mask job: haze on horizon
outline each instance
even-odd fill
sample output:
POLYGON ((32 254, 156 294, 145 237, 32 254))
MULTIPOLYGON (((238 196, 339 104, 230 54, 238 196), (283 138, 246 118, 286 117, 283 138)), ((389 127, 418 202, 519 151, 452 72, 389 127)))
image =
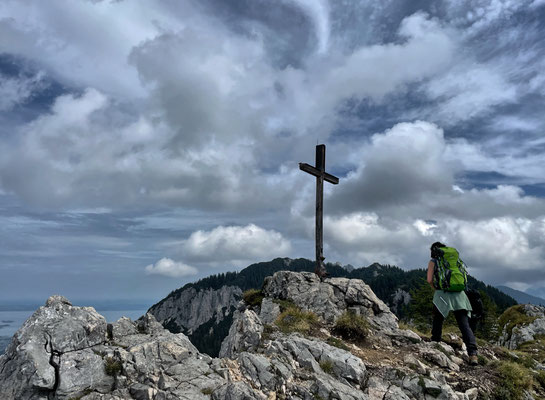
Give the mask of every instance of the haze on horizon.
POLYGON ((145 6, 131 1, 4 0, 0 4, 0 252, 1 300, 44 299, 57 292, 71 299, 159 299, 189 281, 279 257, 314 258, 314 179, 298 170, 298 162, 313 163, 316 142, 327 144, 326 170, 340 178, 339 186, 325 185, 324 234, 326 261, 364 267, 375 262, 409 268, 426 266, 430 244, 438 239, 459 249, 473 276, 490 284, 502 284, 545 297, 545 84, 545 0, 410 1, 196 0, 154 2, 145 6))

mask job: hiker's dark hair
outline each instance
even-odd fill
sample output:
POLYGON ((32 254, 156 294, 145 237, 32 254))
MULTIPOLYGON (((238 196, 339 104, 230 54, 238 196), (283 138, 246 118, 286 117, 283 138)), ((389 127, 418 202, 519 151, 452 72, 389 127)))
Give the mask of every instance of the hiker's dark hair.
POLYGON ((436 250, 439 248, 443 247, 447 247, 446 245, 440 242, 436 242, 432 244, 430 248, 432 258, 437 258, 437 254, 436 250))
POLYGON ((440 242, 436 242, 431 245, 430 250, 433 250, 435 248, 447 247, 446 245, 440 242))

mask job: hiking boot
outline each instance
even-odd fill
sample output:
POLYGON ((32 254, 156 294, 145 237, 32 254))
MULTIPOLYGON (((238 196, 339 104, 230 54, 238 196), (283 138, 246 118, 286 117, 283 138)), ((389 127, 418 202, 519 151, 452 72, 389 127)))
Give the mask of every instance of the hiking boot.
POLYGON ((478 359, 477 355, 471 355, 469 358, 469 364, 474 366, 477 365, 478 365, 478 359))

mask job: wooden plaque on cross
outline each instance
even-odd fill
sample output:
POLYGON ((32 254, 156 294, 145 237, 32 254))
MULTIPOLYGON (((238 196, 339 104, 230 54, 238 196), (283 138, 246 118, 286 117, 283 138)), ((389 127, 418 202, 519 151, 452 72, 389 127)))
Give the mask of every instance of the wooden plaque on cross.
POLYGON ((325 156, 326 148, 324 144, 316 145, 316 165, 312 166, 306 163, 298 163, 301 170, 315 176, 316 178, 316 226, 315 230, 316 244, 316 264, 315 273, 321 278, 325 277, 327 274, 323 261, 325 259, 323 255, 323 184, 324 180, 335 185, 339 183, 339 178, 325 172, 325 156))

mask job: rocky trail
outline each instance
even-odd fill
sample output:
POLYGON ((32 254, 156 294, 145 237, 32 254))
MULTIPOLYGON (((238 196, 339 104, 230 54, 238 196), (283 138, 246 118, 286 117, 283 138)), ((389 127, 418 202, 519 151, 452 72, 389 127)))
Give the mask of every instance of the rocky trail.
MULTIPOLYGON (((309 400, 322 399, 357 400, 449 399, 468 400, 501 398, 502 370, 490 365, 520 356, 504 347, 481 344, 481 365, 469 367, 464 346, 460 338, 454 334, 445 335, 445 342, 434 343, 411 330, 400 328, 396 317, 362 280, 331 277, 321 282, 314 274, 281 271, 266 279, 262 290, 250 304, 240 301, 228 337, 223 342, 219 359, 199 353, 186 336, 169 332, 149 314, 134 322, 124 317, 111 325, 91 307, 73 307, 68 300, 60 296, 53 296, 29 318, 14 336, 5 354, 0 357, 0 391, 2 399, 121 400, 227 399, 231 400, 274 399, 309 400)), ((511 331, 502 335, 512 348, 535 338, 544 311, 538 307, 532 320, 534 331, 511 326, 511 331), (512 344, 518 336, 525 338, 522 343, 512 344)), ((532 384, 520 392, 524 399, 544 399, 545 393, 538 384, 532 384)), ((531 366, 537 375, 542 366, 539 362, 531 366)))

